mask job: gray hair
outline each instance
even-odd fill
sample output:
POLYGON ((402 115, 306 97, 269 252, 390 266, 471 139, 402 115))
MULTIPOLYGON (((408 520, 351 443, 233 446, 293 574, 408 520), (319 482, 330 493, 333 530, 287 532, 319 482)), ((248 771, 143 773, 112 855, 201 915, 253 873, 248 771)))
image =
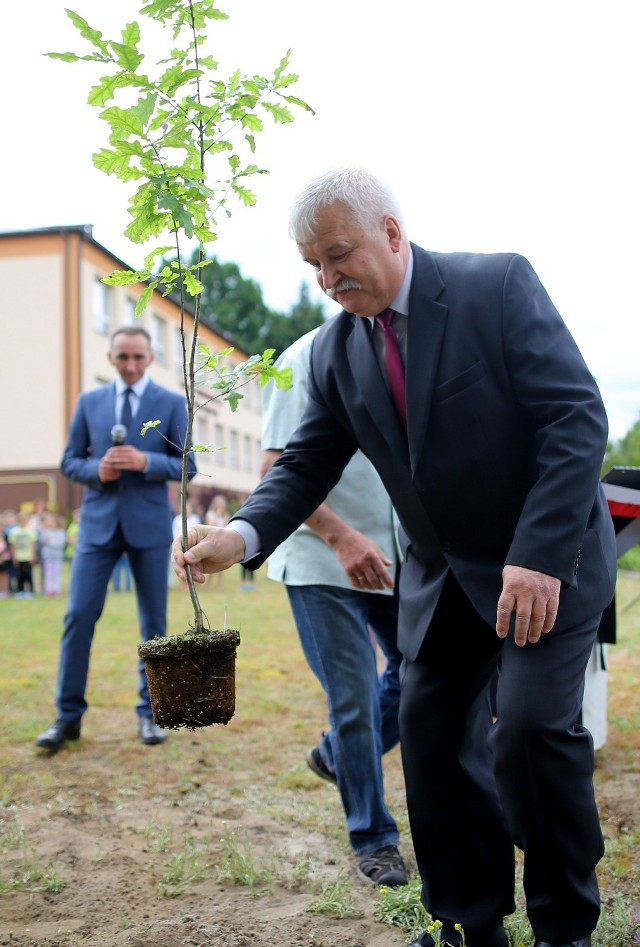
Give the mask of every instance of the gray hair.
POLYGON ((389 188, 371 173, 361 168, 344 166, 328 170, 308 183, 297 196, 291 207, 289 222, 289 234, 298 243, 303 243, 312 238, 320 212, 325 208, 339 202, 351 211, 357 224, 370 234, 381 227, 383 218, 390 214, 395 216, 404 230, 404 225, 401 211, 397 200, 389 188))

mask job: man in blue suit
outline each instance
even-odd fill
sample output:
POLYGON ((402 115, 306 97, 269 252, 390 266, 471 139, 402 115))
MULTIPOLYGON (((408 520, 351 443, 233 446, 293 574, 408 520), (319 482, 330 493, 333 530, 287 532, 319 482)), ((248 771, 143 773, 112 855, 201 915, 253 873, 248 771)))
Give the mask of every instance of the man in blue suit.
MULTIPOLYGON (((181 450, 187 432, 185 398, 153 383, 146 372, 154 358, 149 334, 142 327, 121 327, 112 335, 108 360, 118 373, 115 382, 81 395, 72 420, 61 468, 66 477, 85 485, 77 543, 72 565, 70 591, 61 645, 56 700, 58 715, 51 727, 36 738, 36 746, 55 749, 80 736, 82 717, 87 709, 86 690, 91 647, 95 626, 103 610, 111 573, 122 552, 128 555, 135 583, 142 640, 166 634, 166 620, 169 550, 172 539, 172 513, 166 484, 181 477, 181 450), (140 431, 145 421, 160 420, 161 435, 153 429, 143 440, 140 431)), ((139 700, 136 709, 139 720, 139 737, 144 744, 157 744, 167 739, 163 730, 154 723, 142 660, 139 664, 139 700)), ((193 474, 196 467, 190 459, 193 474)))
MULTIPOLYGON (((344 308, 318 331, 311 354, 308 404, 300 426, 254 494, 226 528, 191 527, 187 554, 173 544, 174 567, 180 576, 188 562, 197 581, 240 560, 255 568, 318 506, 358 447, 374 463, 400 519, 403 560, 400 571, 398 645, 403 654, 400 729, 409 816, 426 909, 441 923, 441 942, 454 947, 474 947, 508 947, 503 918, 514 910, 514 843, 524 852, 524 889, 536 947, 588 947, 601 910, 595 868, 604 851, 593 789, 594 741, 579 722, 585 670, 603 611, 613 596, 617 568, 613 528, 599 479, 607 438, 607 421, 599 391, 568 330, 530 264, 517 254, 431 253, 409 242, 395 197, 367 171, 352 168, 332 170, 309 184, 294 203, 290 230, 323 290, 344 308), (490 692, 497 671, 497 721, 492 720, 490 692)), ((379 577, 370 567, 360 577, 360 588, 374 587, 379 577)), ((409 947, 434 947, 435 938, 426 930, 409 947)))

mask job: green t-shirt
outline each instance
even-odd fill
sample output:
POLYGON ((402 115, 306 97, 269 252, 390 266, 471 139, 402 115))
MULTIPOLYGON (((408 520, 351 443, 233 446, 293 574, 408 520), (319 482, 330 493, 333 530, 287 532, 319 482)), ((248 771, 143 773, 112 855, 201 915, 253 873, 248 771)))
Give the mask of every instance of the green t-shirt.
POLYGON ((17 526, 10 531, 9 540, 13 549, 15 559, 19 562, 30 562, 34 559, 35 553, 34 547, 37 537, 35 532, 27 527, 17 526))

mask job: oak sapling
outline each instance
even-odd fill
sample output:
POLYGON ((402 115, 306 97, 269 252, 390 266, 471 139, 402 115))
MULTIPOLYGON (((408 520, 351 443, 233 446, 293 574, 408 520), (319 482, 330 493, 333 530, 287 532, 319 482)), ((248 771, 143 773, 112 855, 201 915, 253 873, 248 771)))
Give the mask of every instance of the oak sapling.
MULTIPOLYGON (((207 265, 206 247, 218 239, 218 216, 231 217, 233 200, 248 208, 257 202, 248 185, 253 176, 269 173, 253 162, 257 136, 264 128, 264 118, 269 116, 276 124, 292 123, 294 109, 313 111, 307 103, 289 93, 299 76, 287 71, 291 54, 288 50, 270 77, 244 74, 239 70, 222 79, 218 74, 218 62, 208 50, 207 29, 229 18, 212 0, 148 0, 138 11, 147 29, 168 40, 156 65, 149 64, 139 21, 127 22, 117 40, 107 39, 76 12, 65 11, 89 49, 84 54, 51 52, 47 56, 71 63, 82 61, 99 66, 99 78, 90 88, 88 103, 101 109, 100 116, 109 126, 108 145, 93 155, 93 165, 135 187, 127 205, 131 220, 123 233, 135 243, 166 240, 146 254, 142 269, 115 271, 102 279, 107 285, 141 285, 134 314, 141 315, 156 290, 179 300, 183 374, 187 411, 187 429, 182 450, 181 511, 183 548, 187 547, 187 494, 190 452, 212 450, 208 445, 191 443, 196 412, 211 400, 222 399, 233 412, 242 398, 242 387, 255 378, 262 386, 271 381, 283 388, 291 387, 291 371, 281 371, 273 365, 273 348, 233 366, 229 365, 230 348, 215 352, 200 339, 202 268, 207 265), (170 251, 176 258, 155 268, 158 260, 170 251)), ((188 587, 193 607, 193 627, 182 637, 184 646, 206 636, 231 635, 231 642, 237 644, 237 632, 212 631, 203 613, 192 577, 187 568, 188 587)), ((158 653, 170 639, 161 639, 146 644, 158 653)), ((192 716, 174 726, 202 726, 192 716)), ((144 432, 158 427, 151 418, 143 426, 144 432)), ((169 648, 175 665, 176 642, 169 648)))

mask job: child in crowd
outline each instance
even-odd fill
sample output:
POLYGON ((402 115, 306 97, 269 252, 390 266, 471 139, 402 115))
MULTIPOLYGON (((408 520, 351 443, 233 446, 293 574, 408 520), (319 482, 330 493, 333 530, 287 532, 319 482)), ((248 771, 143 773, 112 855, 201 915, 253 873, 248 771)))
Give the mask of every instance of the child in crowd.
POLYGON ((18 525, 11 529, 9 536, 9 540, 12 550, 13 561, 17 572, 17 597, 24 598, 33 598, 33 584, 32 567, 37 558, 37 535, 28 525, 28 516, 24 513, 18 513, 18 525))
POLYGON ((62 591, 62 568, 65 556, 65 550, 67 543, 67 536, 59 517, 52 513, 46 513, 43 520, 40 532, 40 554, 43 571, 43 578, 44 594, 48 596, 58 596, 62 591))
POLYGON ((9 594, 9 583, 11 564, 11 551, 3 530, 0 530, 0 598, 6 598, 9 594))

